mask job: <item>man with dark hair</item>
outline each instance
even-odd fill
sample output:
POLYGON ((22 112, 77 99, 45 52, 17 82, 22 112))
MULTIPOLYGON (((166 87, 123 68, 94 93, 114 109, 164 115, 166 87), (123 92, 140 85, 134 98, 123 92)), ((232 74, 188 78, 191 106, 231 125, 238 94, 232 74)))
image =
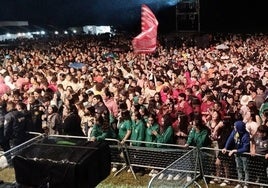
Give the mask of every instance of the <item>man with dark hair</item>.
POLYGON ((28 109, 31 115, 32 119, 32 130, 30 131, 43 133, 42 124, 42 118, 41 118, 44 112, 40 109, 42 105, 40 101, 36 99, 35 98, 34 96, 30 96, 28 99, 28 109))
POLYGON ((17 110, 16 110, 14 102, 8 101, 6 107, 7 114, 5 115, 4 128, 4 139, 8 142, 8 148, 6 149, 10 149, 10 143, 12 146, 16 146, 23 143, 26 139, 26 124, 25 117, 23 113, 17 110), (11 140, 11 144, 10 142, 11 140))
POLYGON ((262 85, 257 85, 256 87, 257 91, 256 89, 257 94, 255 98, 256 105, 259 110, 262 104, 263 102, 264 104, 265 99, 265 95, 266 87, 262 85))
POLYGON ((109 128, 110 126, 110 114, 109 110, 106 105, 105 105, 103 100, 101 96, 102 95, 94 95, 93 98, 93 105, 95 109, 96 116, 103 116, 103 128, 106 129, 104 128, 109 128))
POLYGON ((191 105, 186 99, 186 94, 184 93, 180 93, 178 97, 178 104, 177 111, 180 111, 184 113, 189 117, 191 117, 189 116, 193 113, 193 109, 191 105))

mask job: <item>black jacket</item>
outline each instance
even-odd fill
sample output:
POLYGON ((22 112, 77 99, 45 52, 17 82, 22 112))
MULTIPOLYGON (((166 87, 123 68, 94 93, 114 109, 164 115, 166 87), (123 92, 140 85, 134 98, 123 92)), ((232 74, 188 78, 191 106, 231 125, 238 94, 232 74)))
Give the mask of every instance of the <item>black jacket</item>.
POLYGON ((4 129, 4 138, 7 140, 12 140, 14 145, 18 145, 22 143, 26 140, 26 123, 25 116, 22 112, 15 110, 11 110, 13 111, 9 111, 5 116, 4 129))
POLYGON ((81 125, 81 119, 78 114, 72 113, 66 117, 63 122, 63 126, 62 124, 64 134, 74 136, 85 136, 82 130, 81 125))

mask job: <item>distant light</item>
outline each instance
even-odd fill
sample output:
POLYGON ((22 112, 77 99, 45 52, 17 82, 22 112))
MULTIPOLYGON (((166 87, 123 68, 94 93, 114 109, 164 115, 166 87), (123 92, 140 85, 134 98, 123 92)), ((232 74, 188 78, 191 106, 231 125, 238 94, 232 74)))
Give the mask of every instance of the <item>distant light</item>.
POLYGON ((34 33, 38 34, 36 35, 39 35, 41 33, 38 31, 34 33))
POLYGON ((26 34, 29 36, 31 36, 31 33, 29 32, 26 34))
POLYGON ((17 36, 21 36, 22 34, 21 33, 17 33, 17 36))
POLYGON ((60 33, 57 31, 55 31, 54 34, 58 35, 60 33))
POLYGON ((45 31, 41 31, 41 35, 44 35, 45 33, 45 31))
POLYGON ((8 37, 11 37, 11 34, 10 33, 6 33, 7 38, 8 37))
POLYGON ((64 34, 68 34, 68 32, 66 31, 64 31, 64 34))
POLYGON ((22 36, 25 36, 27 34, 23 33, 22 32, 22 36))
POLYGON ((77 31, 75 30, 73 30, 73 33, 77 33, 77 31))

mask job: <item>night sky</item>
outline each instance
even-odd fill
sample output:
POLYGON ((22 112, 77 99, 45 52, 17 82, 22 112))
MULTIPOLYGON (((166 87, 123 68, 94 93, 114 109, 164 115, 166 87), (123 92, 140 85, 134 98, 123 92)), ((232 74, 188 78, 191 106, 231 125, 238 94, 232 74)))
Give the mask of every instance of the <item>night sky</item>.
MULTIPOLYGON (((175 17, 175 8, 178 1, 176 0, 1 0, 0 13, 0 21, 13 21, 18 20, 25 21, 29 21, 29 24, 40 25, 53 25, 61 27, 79 26, 86 25, 111 25, 124 28, 134 28, 140 26, 140 8, 143 3, 148 5, 155 14, 159 22, 159 30, 170 30, 174 29, 176 24, 175 17)), ((267 31, 268 25, 266 20, 267 16, 265 2, 245 1, 235 0, 237 1, 225 0, 200 0, 200 16, 201 30, 224 30, 231 31, 236 30, 267 31)))

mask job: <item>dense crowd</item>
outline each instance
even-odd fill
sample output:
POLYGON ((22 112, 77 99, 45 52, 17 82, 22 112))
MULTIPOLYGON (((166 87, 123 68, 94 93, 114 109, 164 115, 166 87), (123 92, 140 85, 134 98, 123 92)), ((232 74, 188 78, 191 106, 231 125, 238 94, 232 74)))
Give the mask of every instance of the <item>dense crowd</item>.
MULTIPOLYGON (((247 157, 241 154, 245 152, 263 155, 263 164, 267 169, 268 147, 268 39, 266 35, 258 34, 253 35, 229 34, 214 34, 209 37, 209 45, 203 49, 181 40, 181 46, 168 45, 160 42, 155 53, 151 54, 134 54, 131 45, 131 38, 115 37, 80 36, 69 38, 40 39, 15 41, 16 46, 0 49, 0 56, 2 60, 0 68, 0 143, 4 152, 12 147, 22 143, 31 137, 27 132, 34 132, 80 136, 85 136, 92 141, 100 141, 106 138, 117 138, 123 145, 126 140, 147 141, 145 145, 140 142, 131 142, 132 145, 148 147, 163 147, 163 145, 154 145, 147 142, 177 144, 185 147, 192 146, 201 147, 206 146, 223 150, 215 156, 216 174, 221 174, 219 164, 222 159, 235 154, 239 180, 249 180, 246 164, 247 157)), ((221 182, 222 186, 226 186, 228 182, 221 182)))

